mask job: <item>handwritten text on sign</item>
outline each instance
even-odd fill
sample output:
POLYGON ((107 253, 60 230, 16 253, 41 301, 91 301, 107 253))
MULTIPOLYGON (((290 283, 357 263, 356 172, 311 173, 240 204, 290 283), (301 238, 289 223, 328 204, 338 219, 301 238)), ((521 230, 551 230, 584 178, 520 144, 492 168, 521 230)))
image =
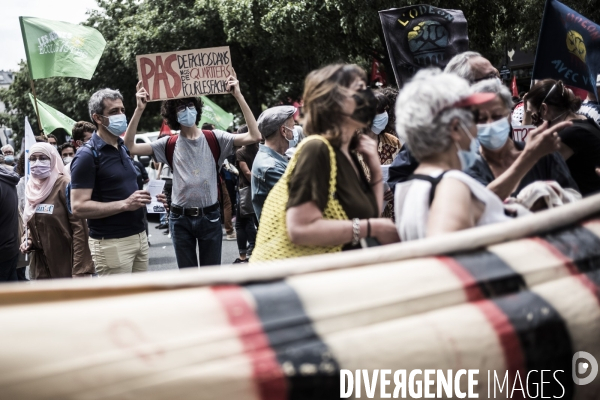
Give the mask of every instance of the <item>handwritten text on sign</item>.
POLYGON ((229 47, 222 47, 142 55, 136 57, 139 78, 150 95, 150 101, 163 100, 226 93, 226 80, 232 73, 231 60, 229 47))

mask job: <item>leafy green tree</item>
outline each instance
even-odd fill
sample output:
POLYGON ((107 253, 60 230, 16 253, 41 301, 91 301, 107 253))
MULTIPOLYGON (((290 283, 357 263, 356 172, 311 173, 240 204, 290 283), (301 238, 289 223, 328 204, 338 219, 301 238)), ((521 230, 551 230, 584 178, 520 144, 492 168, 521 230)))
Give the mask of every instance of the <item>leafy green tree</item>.
MULTIPOLYGON (((288 97, 297 98, 301 96, 305 77, 311 71, 325 64, 337 62, 356 63, 369 70, 372 55, 382 60, 393 84, 393 75, 377 11, 403 6, 421 4, 423 0, 404 0, 401 5, 395 0, 147 0, 98 0, 99 10, 92 11, 84 24, 99 29, 108 43, 91 81, 73 78, 52 78, 35 81, 36 91, 40 99, 76 120, 89 120, 87 102, 92 92, 105 87, 119 89, 124 96, 127 114, 131 115, 135 106, 135 87, 137 80, 136 55, 228 45, 231 49, 233 65, 240 80, 242 91, 256 116, 266 107, 275 105, 288 97)), ((483 54, 495 64, 501 64, 506 56, 506 49, 518 43, 524 50, 535 51, 545 0, 499 0, 491 2, 476 0, 428 0, 428 4, 441 8, 462 10, 468 22, 470 48, 483 54)), ((0 93, 0 99, 7 103, 10 114, 0 116, 9 123, 18 134, 22 134, 24 116, 28 114, 36 130, 35 113, 27 96, 30 89, 27 67, 23 62, 11 88, 0 93)), ((600 21, 600 11, 595 0, 564 0, 565 4, 593 20, 600 21)), ((157 130, 161 123, 159 101, 148 106, 139 128, 145 131, 157 130)), ((221 95, 212 99, 223 108, 241 115, 232 96, 221 95)))

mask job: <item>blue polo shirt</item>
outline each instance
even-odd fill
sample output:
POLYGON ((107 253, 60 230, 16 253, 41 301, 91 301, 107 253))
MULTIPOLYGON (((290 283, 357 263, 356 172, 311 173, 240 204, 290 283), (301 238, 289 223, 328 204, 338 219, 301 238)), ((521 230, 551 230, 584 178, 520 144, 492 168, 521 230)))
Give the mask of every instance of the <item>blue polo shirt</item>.
MULTIPOLYGON (((98 154, 98 172, 96 169, 92 150, 86 147, 79 148, 71 164, 71 185, 73 189, 92 189, 92 200, 105 203, 123 200, 138 190, 136 169, 128 155, 122 139, 118 138, 118 149, 102 140, 95 132, 89 143, 95 148, 98 154)), ((90 231, 89 236, 95 239, 103 239, 122 238, 141 233, 145 230, 143 220, 144 216, 142 207, 135 211, 122 212, 109 217, 98 219, 88 219, 88 224, 90 231)))

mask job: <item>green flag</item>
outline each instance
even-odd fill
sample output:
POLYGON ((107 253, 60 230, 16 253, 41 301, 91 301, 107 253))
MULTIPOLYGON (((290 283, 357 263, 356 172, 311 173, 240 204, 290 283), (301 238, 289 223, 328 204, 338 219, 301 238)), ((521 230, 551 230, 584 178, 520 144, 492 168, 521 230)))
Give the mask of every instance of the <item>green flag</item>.
POLYGON ((76 77, 86 79, 91 79, 105 47, 106 42, 101 34, 96 29, 70 23, 30 17, 19 17, 26 55, 32 80, 57 76, 76 77))
POLYGON ((201 127, 205 123, 209 123, 215 125, 215 127, 222 130, 226 130, 231 124, 233 120, 233 114, 228 113, 218 106, 218 105, 211 101, 205 96, 200 96, 203 102, 202 113, 201 119, 198 126, 201 127))
MULTIPOLYGON (((37 100, 42 128, 47 135, 59 128, 65 129, 70 136, 71 134, 73 126, 76 122, 55 109, 44 103, 39 100, 37 100)), ((35 109, 35 100, 32 94, 30 92, 29 95, 30 99, 35 109)))

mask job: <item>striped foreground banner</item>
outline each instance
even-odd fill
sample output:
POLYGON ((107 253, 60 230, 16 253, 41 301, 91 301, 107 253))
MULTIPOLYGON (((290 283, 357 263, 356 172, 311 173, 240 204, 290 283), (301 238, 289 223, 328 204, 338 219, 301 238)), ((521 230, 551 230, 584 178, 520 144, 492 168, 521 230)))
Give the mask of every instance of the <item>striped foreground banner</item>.
MULTIPOLYGON (((387 247, 355 253, 353 259, 372 252, 374 263, 351 264, 348 253, 252 267, 242 267, 173 274, 151 274, 141 279, 127 277, 87 282, 52 282, 0 288, 0 399, 233 399, 237 400, 340 399, 340 370, 364 370, 360 397, 355 388, 351 398, 385 398, 378 385, 373 397, 368 397, 364 377, 376 370, 443 370, 478 369, 475 393, 481 398, 517 398, 600 399, 600 376, 585 386, 574 383, 574 354, 583 351, 600 360, 600 219, 590 217, 526 238, 499 241, 476 250, 470 249, 396 260, 377 258, 389 256, 387 247), (507 376, 503 390, 497 385, 507 376)), ((398 255, 417 251, 405 244, 397 246, 398 255)), ((459 380, 460 391, 467 393, 467 378, 459 380)), ((532 223, 554 215, 540 213, 532 223)), ((497 226, 501 230, 518 226, 512 223, 497 226)))

